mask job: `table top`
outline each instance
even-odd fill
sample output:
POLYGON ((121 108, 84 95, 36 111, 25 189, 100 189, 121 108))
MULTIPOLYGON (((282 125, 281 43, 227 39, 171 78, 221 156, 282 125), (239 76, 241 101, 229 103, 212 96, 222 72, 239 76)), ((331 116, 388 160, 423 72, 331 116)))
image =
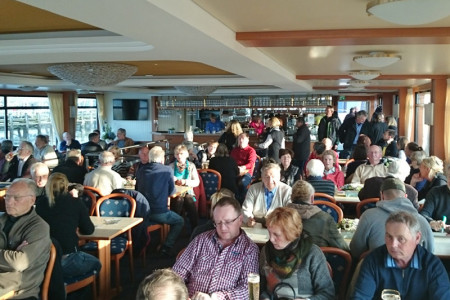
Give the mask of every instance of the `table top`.
POLYGON ((259 224, 260 226, 255 225, 255 227, 248 227, 244 226, 240 229, 244 230, 249 237, 254 243, 259 244, 265 244, 269 239, 269 233, 267 229, 266 228, 262 228, 261 224, 259 224))
POLYGON ((336 201, 336 202, 341 203, 359 203, 360 201, 360 199, 356 196, 346 196, 345 192, 342 191, 335 193, 334 197, 336 201))
POLYGON ((175 185, 175 193, 170 196, 172 197, 176 197, 184 194, 190 190, 191 189, 193 188, 186 186, 181 186, 175 185))
POLYGON ((114 217, 105 217, 89 216, 94 225, 95 229, 93 233, 89 235, 79 235, 80 239, 91 240, 110 240, 119 235, 125 232, 131 228, 142 222, 143 222, 143 218, 114 217))

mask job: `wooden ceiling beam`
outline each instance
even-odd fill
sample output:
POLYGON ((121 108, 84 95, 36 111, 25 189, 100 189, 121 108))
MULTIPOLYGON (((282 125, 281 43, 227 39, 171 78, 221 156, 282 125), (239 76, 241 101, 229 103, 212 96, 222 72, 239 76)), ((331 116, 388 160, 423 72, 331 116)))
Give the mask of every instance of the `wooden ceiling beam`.
MULTIPOLYGON (((385 75, 381 75, 372 80, 396 80, 419 79, 445 79, 449 78, 449 75, 444 75, 422 74, 411 74, 391 75, 387 74, 385 75)), ((296 79, 301 80, 332 80, 349 79, 353 79, 353 77, 346 75, 296 75, 296 79)))
POLYGON ((450 44, 450 27, 433 27, 429 28, 389 28, 357 29, 319 30, 282 31, 252 32, 236 32, 236 40, 248 47, 292 47, 315 46, 334 46, 357 45, 393 45, 450 44))
MULTIPOLYGON (((363 92, 366 90, 397 90, 404 86, 366 86, 363 90, 357 91, 359 92, 363 92)), ((346 90, 345 90, 347 86, 313 86, 313 89, 316 90, 331 90, 344 91, 348 91, 346 90)))

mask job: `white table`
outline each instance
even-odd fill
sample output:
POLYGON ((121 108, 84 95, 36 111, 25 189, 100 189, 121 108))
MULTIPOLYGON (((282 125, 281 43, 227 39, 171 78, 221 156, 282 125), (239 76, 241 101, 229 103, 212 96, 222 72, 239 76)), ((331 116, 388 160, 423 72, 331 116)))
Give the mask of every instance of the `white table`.
POLYGON ((344 196, 346 195, 342 193, 338 193, 334 195, 334 197, 337 203, 348 204, 356 204, 360 202, 360 199, 356 196, 344 196))
POLYGON ((81 239, 95 241, 98 243, 98 257, 102 265, 99 276, 99 291, 100 299, 111 299, 111 261, 110 244, 112 239, 127 231, 142 222, 144 222, 142 218, 99 217, 95 216, 90 216, 91 220, 95 226, 95 229, 93 233, 89 235, 80 235, 79 238, 81 239))
POLYGON ((259 245, 262 245, 266 243, 269 239, 269 233, 267 229, 262 227, 261 225, 255 225, 255 227, 248 227, 244 226, 240 229, 244 230, 251 240, 255 243, 259 245))

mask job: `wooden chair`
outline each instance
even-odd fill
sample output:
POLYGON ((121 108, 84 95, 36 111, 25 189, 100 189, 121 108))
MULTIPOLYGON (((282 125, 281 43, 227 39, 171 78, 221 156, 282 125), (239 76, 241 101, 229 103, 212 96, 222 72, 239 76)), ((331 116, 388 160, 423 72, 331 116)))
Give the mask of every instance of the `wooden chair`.
POLYGON ((84 185, 84 189, 90 191, 96 196, 97 200, 101 197, 103 197, 104 196, 99 189, 89 186, 84 185))
POLYGON ((350 253, 346 251, 339 248, 331 247, 320 247, 332 269, 332 279, 334 283, 336 294, 340 300, 345 300, 346 292, 349 281, 351 268, 352 268, 352 259, 350 253))
POLYGON ((89 211, 89 215, 92 216, 94 215, 95 211, 96 204, 97 200, 97 196, 91 191, 86 189, 83 191, 83 195, 80 197, 83 203, 85 204, 89 211))
MULTIPOLYGON (((112 194, 104 196, 97 200, 96 207, 96 212, 97 216, 120 217, 134 217, 136 209, 136 202, 134 198, 126 194, 120 193, 112 193, 112 194)), ((111 240, 111 260, 115 262, 116 283, 116 287, 120 288, 120 259, 128 252, 130 263, 130 269, 131 279, 134 280, 134 265, 131 228, 129 229, 125 235, 117 237, 111 240)), ((89 252, 96 251, 98 246, 96 242, 90 242, 83 246, 82 249, 89 252)))
POLYGON ((204 188, 206 196, 207 207, 207 211, 209 211, 209 207, 211 206, 211 202, 210 197, 215 193, 220 190, 221 186, 221 175, 218 171, 211 169, 202 169, 198 170, 199 176, 201 176, 203 181, 204 188))
POLYGON ((336 202, 335 198, 327 194, 323 193, 314 193, 314 200, 324 201, 328 201, 334 203, 332 204, 336 204, 336 202))
POLYGON ((41 288, 41 299, 44 300, 48 300, 49 298, 48 296, 51 278, 57 254, 56 249, 52 242, 50 251, 50 255, 44 275, 44 279, 41 288))
MULTIPOLYGON (((151 225, 147 226, 147 233, 150 234, 155 231, 160 231, 160 243, 158 247, 158 248, 162 246, 167 236, 170 226, 167 224, 161 224, 150 221, 151 225)), ((143 248, 142 253, 142 255, 144 263, 144 268, 146 264, 146 258, 147 246, 143 248)))
POLYGON ((65 286, 66 294, 68 294, 90 285, 92 285, 92 299, 96 300, 97 296, 96 281, 97 274, 96 272, 93 272, 89 273, 84 275, 84 276, 77 278, 74 279, 69 282, 65 282, 65 286))
POLYGON ((368 209, 376 207, 376 202, 377 202, 381 199, 379 198, 367 198, 369 199, 365 199, 359 202, 356 207, 356 217, 359 218, 361 217, 362 213, 368 209))
POLYGON ((258 173, 259 171, 259 167, 262 161, 261 157, 257 155, 256 154, 256 159, 255 161, 253 173, 252 175, 251 182, 255 181, 257 178, 258 173))
POLYGON ((333 217, 337 224, 338 223, 343 219, 343 212, 341 208, 337 205, 328 201, 322 201, 318 200, 313 202, 313 204, 317 206, 323 210, 324 211, 328 213, 333 217))

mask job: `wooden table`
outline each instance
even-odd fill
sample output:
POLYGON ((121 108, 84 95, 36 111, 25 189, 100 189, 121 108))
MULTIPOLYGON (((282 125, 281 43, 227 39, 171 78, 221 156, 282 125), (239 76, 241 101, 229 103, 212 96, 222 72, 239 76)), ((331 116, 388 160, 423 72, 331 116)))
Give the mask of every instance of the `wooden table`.
POLYGON ((102 265, 99 276, 99 291, 100 299, 111 299, 111 259, 110 246, 111 240, 142 222, 144 222, 142 218, 99 217, 91 216, 91 220, 95 226, 95 229, 93 233, 89 235, 80 235, 79 238, 81 239, 95 241, 98 243, 98 257, 102 265))

